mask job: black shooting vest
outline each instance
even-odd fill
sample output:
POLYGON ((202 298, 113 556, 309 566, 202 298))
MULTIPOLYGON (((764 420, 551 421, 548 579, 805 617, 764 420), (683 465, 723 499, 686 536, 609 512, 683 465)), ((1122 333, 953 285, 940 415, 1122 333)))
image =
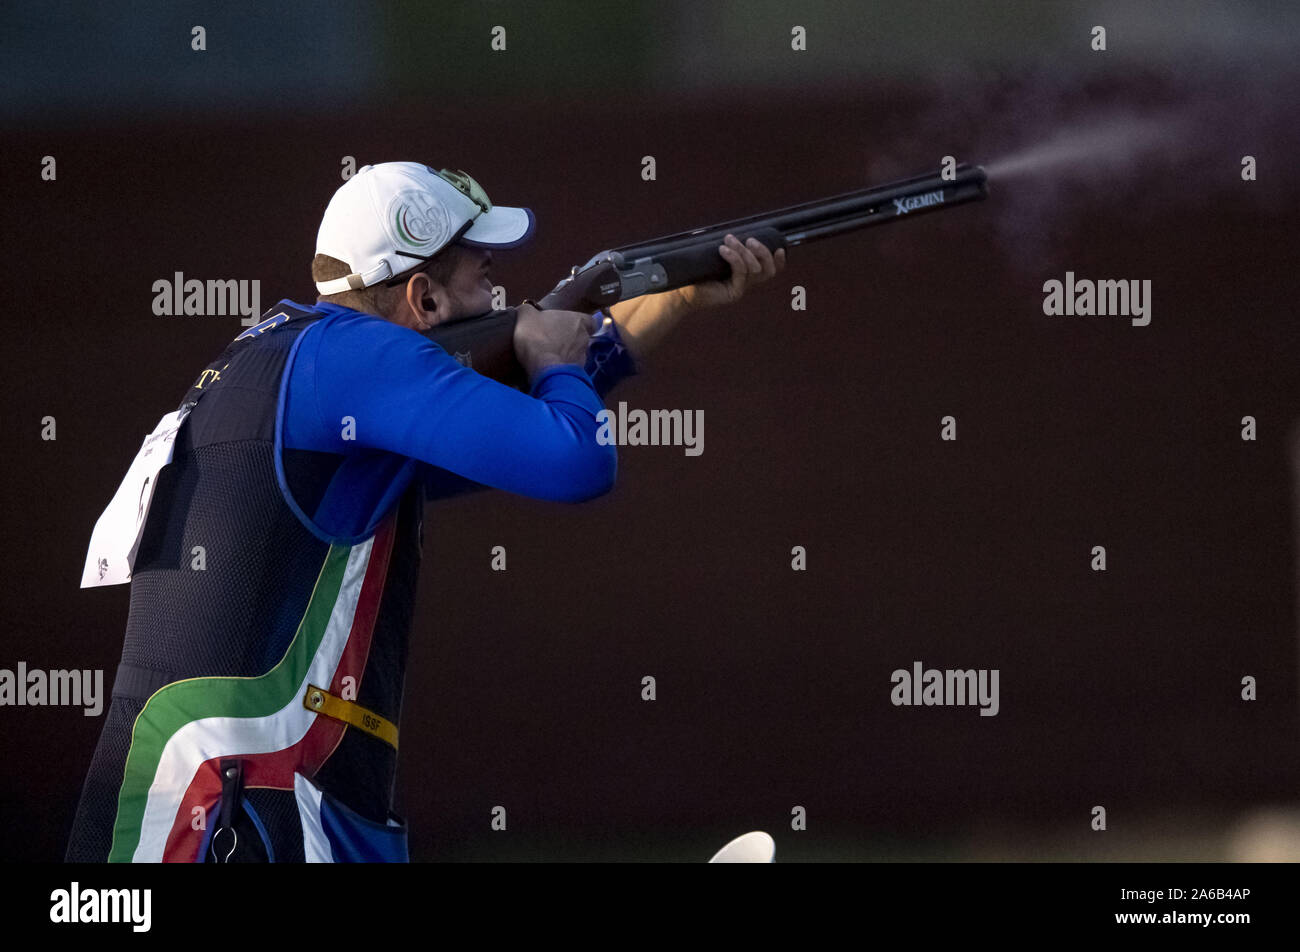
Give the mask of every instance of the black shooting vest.
MULTIPOLYGON (((403 858, 406 832, 392 812, 399 716, 421 548, 422 487, 416 478, 360 540, 326 540, 306 525, 344 457, 326 452, 284 450, 278 479, 275 454, 277 420, 290 358, 301 334, 324 315, 280 304, 239 337, 201 373, 181 403, 192 406, 177 436, 172 462, 161 470, 134 568, 125 642, 106 721, 83 794, 68 852, 68 860, 199 860, 226 845, 213 830, 234 824, 244 851, 230 859, 303 859, 303 789, 337 828, 341 812, 382 837, 400 832, 403 858), (189 829, 196 808, 212 819, 205 830, 189 829)), ((384 845, 374 858, 393 858, 384 845)))

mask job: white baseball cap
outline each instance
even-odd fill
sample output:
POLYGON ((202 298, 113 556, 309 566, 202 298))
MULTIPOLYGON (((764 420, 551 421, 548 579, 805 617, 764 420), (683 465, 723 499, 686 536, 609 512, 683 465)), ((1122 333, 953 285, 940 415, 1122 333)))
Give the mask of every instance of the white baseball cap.
POLYGON ((535 217, 529 208, 493 206, 480 185, 466 173, 444 169, 439 171, 416 162, 394 162, 363 166, 337 190, 327 206, 317 235, 316 252, 344 261, 353 271, 343 278, 315 283, 320 294, 328 295, 371 286, 415 268, 457 239, 475 247, 510 248, 526 242, 534 232, 535 217))

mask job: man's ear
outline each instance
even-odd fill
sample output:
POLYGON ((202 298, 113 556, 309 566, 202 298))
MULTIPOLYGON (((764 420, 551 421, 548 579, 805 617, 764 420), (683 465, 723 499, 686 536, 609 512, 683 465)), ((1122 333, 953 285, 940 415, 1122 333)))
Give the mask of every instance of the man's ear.
POLYGON ((409 319, 409 325, 418 330, 427 330, 443 320, 448 305, 441 288, 435 286, 427 274, 418 273, 410 278, 405 287, 405 295, 403 305, 403 316, 409 319))

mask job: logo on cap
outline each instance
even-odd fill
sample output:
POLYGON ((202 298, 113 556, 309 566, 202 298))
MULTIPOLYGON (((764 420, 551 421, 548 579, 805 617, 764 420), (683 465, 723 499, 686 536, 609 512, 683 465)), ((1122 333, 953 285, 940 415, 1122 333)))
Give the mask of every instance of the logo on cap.
POLYGON ((386 219, 390 235, 396 243, 415 249, 424 250, 442 245, 450 238, 452 230, 446 209, 422 190, 410 189, 398 193, 390 203, 386 219))

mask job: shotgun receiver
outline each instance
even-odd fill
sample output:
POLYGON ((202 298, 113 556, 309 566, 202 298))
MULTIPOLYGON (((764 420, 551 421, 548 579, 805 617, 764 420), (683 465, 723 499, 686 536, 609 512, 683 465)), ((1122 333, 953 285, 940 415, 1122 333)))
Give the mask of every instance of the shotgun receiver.
MULTIPOLYGON (((570 273, 537 303, 541 308, 595 312, 619 301, 678 288, 701 281, 729 278, 730 266, 716 250, 730 232, 743 242, 754 236, 772 251, 802 244, 987 197, 986 176, 982 166, 959 165, 952 180, 935 173, 681 232, 601 252, 570 273)), ((466 365, 494 379, 526 390, 526 376, 512 348, 516 311, 510 308, 435 326, 424 334, 466 365)))

